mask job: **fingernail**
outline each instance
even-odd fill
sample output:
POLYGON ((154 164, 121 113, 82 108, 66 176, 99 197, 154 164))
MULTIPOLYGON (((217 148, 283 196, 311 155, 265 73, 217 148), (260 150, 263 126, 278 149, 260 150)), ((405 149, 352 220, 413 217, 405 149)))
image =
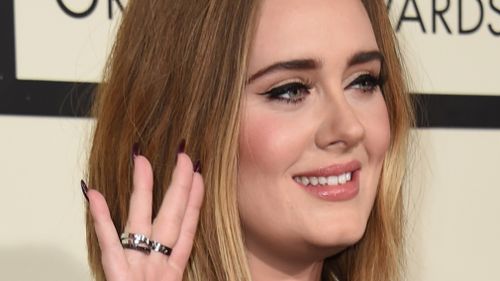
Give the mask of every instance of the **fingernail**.
POLYGON ((182 153, 185 151, 186 140, 184 139, 182 139, 178 147, 177 154, 182 153))
POLYGON ((178 158, 178 154, 181 153, 183 153, 185 150, 186 140, 184 139, 182 139, 178 146, 177 152, 175 158, 175 162, 177 162, 178 158))
POLYGON ((84 196, 87 201, 88 203, 89 201, 89 199, 87 194, 88 190, 88 188, 86 184, 82 179, 80 183, 81 185, 82 192, 84 196))
POLYGON ((201 164, 200 160, 197 160, 194 166, 194 172, 197 172, 201 174, 201 164))
POLYGON ((134 143, 132 148, 132 152, 134 157, 139 155, 139 151, 140 147, 139 148, 139 143, 134 143))

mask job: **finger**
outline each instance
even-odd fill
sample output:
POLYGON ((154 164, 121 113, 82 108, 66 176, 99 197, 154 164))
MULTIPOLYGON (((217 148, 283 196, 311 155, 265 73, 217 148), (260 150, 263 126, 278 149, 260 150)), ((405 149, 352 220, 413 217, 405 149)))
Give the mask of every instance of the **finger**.
POLYGON ((125 275, 128 270, 128 265, 122 246, 120 242, 115 228, 110 215, 108 207, 104 198, 100 193, 95 190, 89 190, 87 194, 89 198, 89 206, 95 230, 101 251, 101 257, 104 271, 108 281, 121 280, 125 280, 125 275))
MULTIPOLYGON (((134 157, 133 190, 130 200, 129 207, 129 212, 125 228, 125 232, 142 234, 149 238, 151 231, 152 198, 153 182, 153 174, 151 165, 145 157, 139 155, 134 157)), ((136 257, 143 257, 145 253, 135 250, 127 250, 126 253, 130 261, 136 257)))
MULTIPOLYGON (((193 165, 186 153, 179 153, 177 159, 177 164, 173 171, 171 183, 166 193, 157 216, 154 220, 152 234, 151 233, 152 239, 168 247, 172 248, 178 238, 181 226, 189 197, 190 191, 192 186, 193 174, 193 165)), ((153 254, 150 256, 155 258, 164 255, 153 254)))
POLYGON ((133 187, 133 191, 130 200, 128 219, 126 225, 126 229, 132 231, 138 231, 146 235, 150 235, 152 207, 153 174, 151 165, 145 157, 139 155, 134 157, 133 187))
POLYGON ((183 221, 182 223, 179 237, 175 245, 175 249, 172 253, 169 259, 169 264, 179 272, 183 272, 191 253, 194 240, 199 219, 199 216, 203 200, 204 192, 204 186, 202 176, 198 173, 194 173, 192 188, 183 221))

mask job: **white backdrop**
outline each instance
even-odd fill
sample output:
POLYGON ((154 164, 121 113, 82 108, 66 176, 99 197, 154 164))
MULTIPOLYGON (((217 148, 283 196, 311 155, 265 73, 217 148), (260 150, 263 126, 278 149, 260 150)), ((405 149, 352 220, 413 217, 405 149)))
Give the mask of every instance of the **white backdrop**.
MULTIPOLYGON (((86 258, 83 222, 83 200, 79 187, 79 181, 83 174, 92 120, 83 119, 0 116, 0 192, 0 280, 89 280, 86 258)), ((500 195, 500 130, 461 129, 423 129, 414 131, 420 142, 410 197, 411 220, 409 280, 441 281, 446 280, 500 280, 500 273, 497 269, 500 262, 500 204, 496 203, 500 195)), ((408 59, 415 91, 425 93, 476 94, 499 95, 500 37, 491 33, 490 27, 500 32, 500 0, 424 0, 393 0, 390 12, 396 25, 403 16, 399 36, 408 59), (483 10, 482 22, 474 33, 460 34, 459 17, 462 22, 462 29, 471 29, 481 20, 479 5, 483 10), (433 32, 433 14, 440 10, 447 10, 436 18, 436 32, 433 32), (448 24, 450 35, 443 22, 448 24), (462 4, 462 16, 458 11, 462 4)), ((15 0, 17 79, 61 81, 99 81, 103 64, 111 43, 120 12, 116 0, 101 0, 88 17, 79 19, 68 17, 54 0, 15 0), (109 19, 110 4, 114 16, 109 19)), ((73 11, 85 11, 93 1, 64 0, 64 4, 73 11)))

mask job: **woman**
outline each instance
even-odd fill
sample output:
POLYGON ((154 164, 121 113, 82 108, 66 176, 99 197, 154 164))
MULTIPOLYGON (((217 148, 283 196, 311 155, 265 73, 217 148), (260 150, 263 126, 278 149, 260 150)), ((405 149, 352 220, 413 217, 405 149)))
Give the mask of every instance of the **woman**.
POLYGON ((371 280, 398 280, 402 277, 403 253, 403 227, 402 184, 406 169, 408 131, 412 124, 412 113, 393 34, 383 1, 321 0, 274 0, 252 1, 217 0, 129 1, 111 58, 105 83, 101 86, 95 107, 97 119, 89 165, 89 186, 96 188, 86 191, 89 199, 87 232, 90 264, 97 280, 371 280), (191 159, 199 159, 203 167, 203 180, 200 165, 191 163, 191 159))

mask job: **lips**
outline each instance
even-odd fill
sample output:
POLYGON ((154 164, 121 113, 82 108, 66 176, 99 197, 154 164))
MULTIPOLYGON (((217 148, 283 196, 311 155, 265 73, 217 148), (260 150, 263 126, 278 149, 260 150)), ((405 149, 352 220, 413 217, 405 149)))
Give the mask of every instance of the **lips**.
POLYGON ((294 179, 297 183, 302 184, 305 186, 309 185, 314 186, 337 185, 339 185, 344 184, 352 179, 352 172, 347 172, 341 174, 337 176, 332 175, 330 176, 322 176, 318 177, 314 176, 310 177, 302 176, 294 177, 294 179))
POLYGON ((354 160, 343 164, 336 164, 315 170, 304 172, 293 176, 294 181, 304 188, 310 193, 322 199, 330 201, 335 201, 348 200, 356 196, 359 191, 359 178, 361 167, 360 161, 354 160))
POLYGON ((294 178, 303 177, 315 177, 317 178, 322 177, 339 176, 347 173, 351 173, 361 168, 361 163, 355 159, 351 161, 344 164, 336 164, 314 170, 302 172, 297 174, 293 176, 294 178))

